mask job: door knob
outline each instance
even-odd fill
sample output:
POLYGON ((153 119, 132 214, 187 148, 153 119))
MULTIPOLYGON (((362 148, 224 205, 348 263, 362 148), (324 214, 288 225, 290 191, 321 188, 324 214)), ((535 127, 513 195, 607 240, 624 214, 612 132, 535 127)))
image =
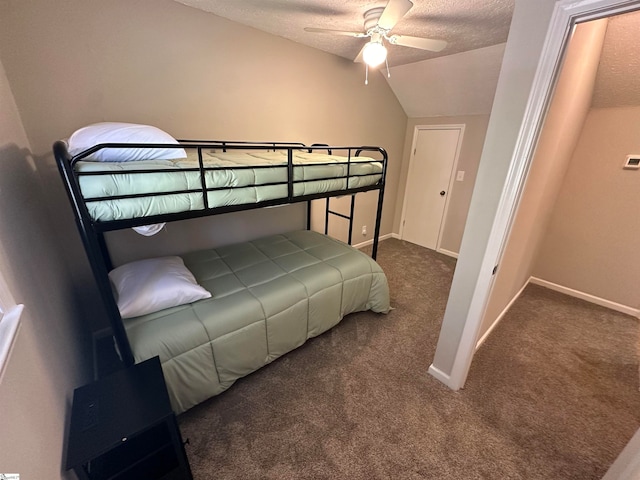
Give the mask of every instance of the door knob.
POLYGON ((447 193, 445 192, 444 190, 440 192, 440 195, 443 196, 447 193))

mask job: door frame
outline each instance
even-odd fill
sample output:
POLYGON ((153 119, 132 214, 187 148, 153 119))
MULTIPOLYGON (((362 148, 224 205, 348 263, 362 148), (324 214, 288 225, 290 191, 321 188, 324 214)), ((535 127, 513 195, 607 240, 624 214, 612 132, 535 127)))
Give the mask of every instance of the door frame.
POLYGON ((400 228, 400 239, 404 239, 404 232, 405 218, 408 200, 407 189, 415 159, 416 148, 419 131, 424 130, 458 130, 459 134, 454 157, 454 161, 450 172, 446 198, 437 239, 435 251, 449 255, 454 252, 441 249, 441 242, 444 229, 446 222, 447 215, 454 184, 463 140, 465 131, 465 124, 430 124, 428 125, 415 125, 414 130, 407 172, 407 176, 404 188, 404 194, 400 228))
MULTIPOLYGON (((575 24, 607 17, 640 9, 640 0, 558 0, 554 7, 540 59, 529 95, 529 99, 505 184, 489 235, 487 247, 480 261, 480 271, 489 271, 500 262, 522 192, 537 141, 537 135, 546 117, 546 110, 555 86, 565 52, 575 24)), ((478 335, 493 282, 494 276, 483 276, 477 278, 465 316, 462 331, 458 338, 449 338, 457 334, 451 326, 452 319, 445 312, 441 332, 446 331, 447 348, 454 351, 453 364, 448 372, 441 370, 433 362, 429 368, 429 373, 456 391, 464 386, 476 348, 478 335)))

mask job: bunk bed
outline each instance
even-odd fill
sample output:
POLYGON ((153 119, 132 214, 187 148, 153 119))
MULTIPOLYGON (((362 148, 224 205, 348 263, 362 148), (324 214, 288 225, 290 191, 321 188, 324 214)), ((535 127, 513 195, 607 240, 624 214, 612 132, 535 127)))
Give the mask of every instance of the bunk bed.
POLYGON ((235 381, 334 326, 348 313, 365 310, 386 313, 390 310, 387 280, 376 259, 388 154, 380 147, 311 145, 301 143, 176 140, 160 130, 144 135, 151 127, 128 124, 97 124, 97 128, 130 126, 131 136, 89 135, 82 128, 68 140, 55 142, 53 152, 76 218, 76 222, 110 322, 116 347, 125 366, 159 355, 174 410, 179 413, 230 387, 235 381), (205 216, 300 202, 307 202, 307 229, 175 257, 148 259, 113 267, 104 236, 106 232, 205 216), (330 214, 349 220, 350 245, 356 193, 378 191, 378 201, 371 257, 327 235, 330 214), (311 201, 325 198, 325 235, 311 231, 311 201), (331 210, 329 199, 338 196, 351 196, 350 215, 331 210))

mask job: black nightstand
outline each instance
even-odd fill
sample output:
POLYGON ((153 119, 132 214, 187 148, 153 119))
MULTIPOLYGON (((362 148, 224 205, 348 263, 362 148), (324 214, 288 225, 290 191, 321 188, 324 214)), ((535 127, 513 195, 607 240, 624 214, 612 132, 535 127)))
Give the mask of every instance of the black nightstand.
POLYGON ((175 417, 171 407, 159 359, 155 358, 121 370, 90 384, 77 388, 74 393, 67 452, 67 469, 73 468, 80 480, 146 480, 193 479, 175 417))

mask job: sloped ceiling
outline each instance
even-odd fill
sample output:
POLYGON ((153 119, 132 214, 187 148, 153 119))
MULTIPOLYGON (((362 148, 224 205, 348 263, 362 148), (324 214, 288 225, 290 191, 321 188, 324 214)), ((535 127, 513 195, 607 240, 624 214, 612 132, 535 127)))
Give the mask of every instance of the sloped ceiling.
POLYGON ((490 114, 504 52, 505 44, 497 45, 391 68, 388 82, 409 118, 482 114, 490 114))
MULTIPOLYGON (((388 3, 384 0, 185 0, 175 0, 180 3, 191 6, 257 29, 352 60, 358 55, 366 39, 305 32, 304 27, 315 27, 359 32, 364 31, 363 14, 371 8, 383 7, 388 3)), ((393 28, 392 33, 447 40, 448 46, 442 51, 437 53, 399 46, 389 46, 389 66, 396 66, 477 49, 506 42, 515 0, 413 0, 414 6, 393 28)))
MULTIPOLYGON (((514 6, 515 0, 413 0, 413 7, 394 27, 392 33, 447 40, 449 46, 437 53, 399 46, 389 46, 390 85, 409 117, 489 113, 514 6), (439 91, 439 98, 425 94, 429 91, 439 91)), ((363 14, 371 8, 383 7, 388 3, 383 0, 174 0, 181 3, 278 36, 352 60, 356 57, 366 40, 356 38, 304 32, 304 26, 363 32, 363 14)), ((637 40, 637 33, 640 29, 640 11, 610 18, 595 86, 592 103, 593 107, 606 107, 640 105, 640 44, 637 40)))

